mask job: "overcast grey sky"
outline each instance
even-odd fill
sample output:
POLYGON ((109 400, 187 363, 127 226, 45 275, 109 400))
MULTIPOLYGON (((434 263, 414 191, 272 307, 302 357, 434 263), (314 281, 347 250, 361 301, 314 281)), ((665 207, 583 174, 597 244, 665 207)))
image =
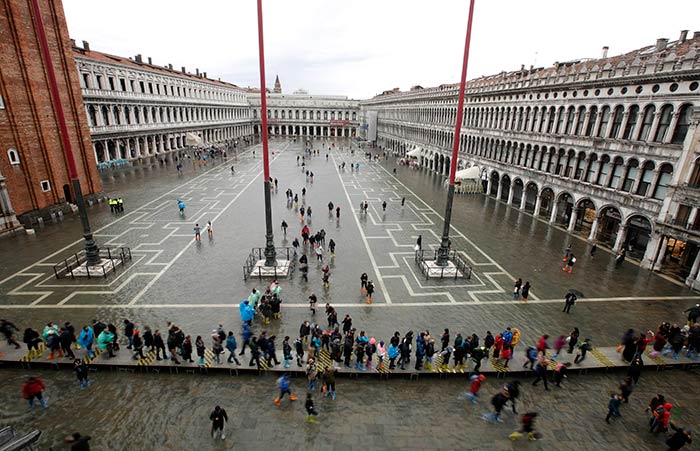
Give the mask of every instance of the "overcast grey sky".
MULTIPOLYGON (((269 88, 278 73, 285 93, 304 87, 310 94, 336 94, 365 99, 395 86, 405 90, 416 84, 426 87, 459 81, 468 12, 468 0, 415 1, 411 0, 263 0, 267 82, 269 88)), ((700 0, 599 0, 577 1, 545 0, 476 0, 468 78, 517 69, 522 65, 550 66, 553 62, 600 56, 602 46, 609 45, 611 56, 652 44, 660 37, 676 40, 682 29, 700 30, 700 0)), ((88 0, 63 0, 70 36, 79 41, 89 41, 92 49, 123 56, 152 56, 154 64, 182 66, 193 72, 195 68, 208 72, 209 78, 219 78, 243 86, 259 86, 256 0, 169 0, 122 0, 115 2, 88 0)))

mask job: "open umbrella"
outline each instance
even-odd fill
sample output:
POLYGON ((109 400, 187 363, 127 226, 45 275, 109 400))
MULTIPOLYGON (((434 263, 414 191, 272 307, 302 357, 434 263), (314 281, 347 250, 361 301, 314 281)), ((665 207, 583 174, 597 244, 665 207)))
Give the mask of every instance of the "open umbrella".
POLYGON ((571 293, 575 295, 577 298, 581 298, 585 297, 583 293, 575 289, 569 289, 567 293, 571 293))

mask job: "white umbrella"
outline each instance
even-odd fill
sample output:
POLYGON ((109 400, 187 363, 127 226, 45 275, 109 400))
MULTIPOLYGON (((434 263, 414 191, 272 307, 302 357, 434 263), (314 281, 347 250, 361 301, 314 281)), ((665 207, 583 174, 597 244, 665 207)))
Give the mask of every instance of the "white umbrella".
POLYGON ((411 157, 417 158, 418 157, 421 155, 421 150, 420 148, 416 148, 407 153, 408 156, 411 157))
POLYGON ((459 180, 480 180, 480 169, 477 165, 469 168, 460 170, 455 173, 455 178, 459 180))

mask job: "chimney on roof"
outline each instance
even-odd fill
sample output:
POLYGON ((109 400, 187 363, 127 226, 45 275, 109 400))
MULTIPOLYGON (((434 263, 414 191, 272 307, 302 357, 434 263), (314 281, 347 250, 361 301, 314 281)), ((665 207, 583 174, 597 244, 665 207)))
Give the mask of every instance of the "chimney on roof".
POLYGON ((203 72, 203 77, 206 78, 207 78, 207 73, 205 72, 203 72))
POLYGON ((196 68, 196 72, 195 72, 198 77, 200 74, 199 70, 200 69, 196 68))
POLYGON ((679 43, 682 43, 686 41, 688 33, 688 30, 682 30, 680 34, 679 41, 679 43))
POLYGON ((168 64, 168 69, 173 70, 173 68, 172 64, 168 64))
POLYGON ((71 38, 70 40, 72 47, 76 47, 76 43, 75 39, 73 39, 71 38))
POLYGON ((532 63, 530 66, 530 71, 533 71, 534 67, 534 66, 532 63))
POLYGON ((183 74, 186 73, 186 69, 185 66, 182 66, 181 69, 181 71, 183 74))
POLYGON ((141 54, 137 54, 135 57, 135 61, 138 63, 142 63, 142 56, 141 54))
POLYGON ((519 70, 524 71, 525 65, 523 64, 521 64, 521 69, 519 70))
POLYGON ((667 48, 668 40, 667 38, 660 38, 656 40, 656 45, 655 47, 656 51, 661 51, 667 48))
POLYGON ((605 46, 601 48, 603 49, 602 50, 601 59, 604 59, 608 57, 609 46, 605 46))
POLYGON ((150 57, 148 57, 148 64, 151 65, 152 65, 152 58, 150 57))
POLYGON ((693 35, 693 39, 700 39, 700 31, 695 31, 693 35))
POLYGON ((82 41, 83 45, 83 49, 87 51, 91 51, 90 50, 89 42, 84 40, 82 41))

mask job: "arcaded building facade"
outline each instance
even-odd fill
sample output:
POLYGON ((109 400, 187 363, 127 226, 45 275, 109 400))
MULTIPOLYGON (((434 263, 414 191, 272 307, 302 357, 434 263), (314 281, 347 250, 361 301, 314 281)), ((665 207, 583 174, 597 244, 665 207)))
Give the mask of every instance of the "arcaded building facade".
MULTIPOLYGON (((359 124, 359 101, 349 99, 345 96, 314 95, 302 94, 282 94, 278 79, 275 87, 279 92, 267 93, 268 136, 333 137, 357 137, 359 124)), ((254 134, 258 134, 260 129, 261 112, 259 92, 249 94, 248 99, 250 103, 255 124, 253 128, 254 134)))
POLYGON ((207 78, 206 72, 189 73, 184 66, 176 71, 171 65, 161 66, 153 64, 150 58, 144 60, 140 54, 131 59, 91 50, 87 41, 81 47, 74 44, 72 48, 79 75, 79 84, 85 106, 85 112, 94 144, 94 154, 98 164, 107 165, 116 161, 126 161, 132 164, 151 163, 157 160, 169 160, 180 151, 186 148, 186 137, 188 133, 199 136, 203 145, 230 143, 252 134, 252 112, 246 98, 247 91, 235 85, 207 78))
MULTIPOLYGON (((644 267, 663 271, 700 289, 700 130, 700 32, 682 32, 678 40, 659 39, 655 44, 621 55, 608 57, 606 47, 600 59, 556 63, 552 68, 525 68, 468 81, 460 141, 458 167, 477 166, 481 168, 484 193, 616 252, 623 250, 644 267)), ((418 87, 408 92, 390 92, 362 102, 363 116, 377 113, 377 143, 403 155, 418 148, 420 167, 448 175, 456 113, 458 85, 443 85, 426 89, 418 87)))

